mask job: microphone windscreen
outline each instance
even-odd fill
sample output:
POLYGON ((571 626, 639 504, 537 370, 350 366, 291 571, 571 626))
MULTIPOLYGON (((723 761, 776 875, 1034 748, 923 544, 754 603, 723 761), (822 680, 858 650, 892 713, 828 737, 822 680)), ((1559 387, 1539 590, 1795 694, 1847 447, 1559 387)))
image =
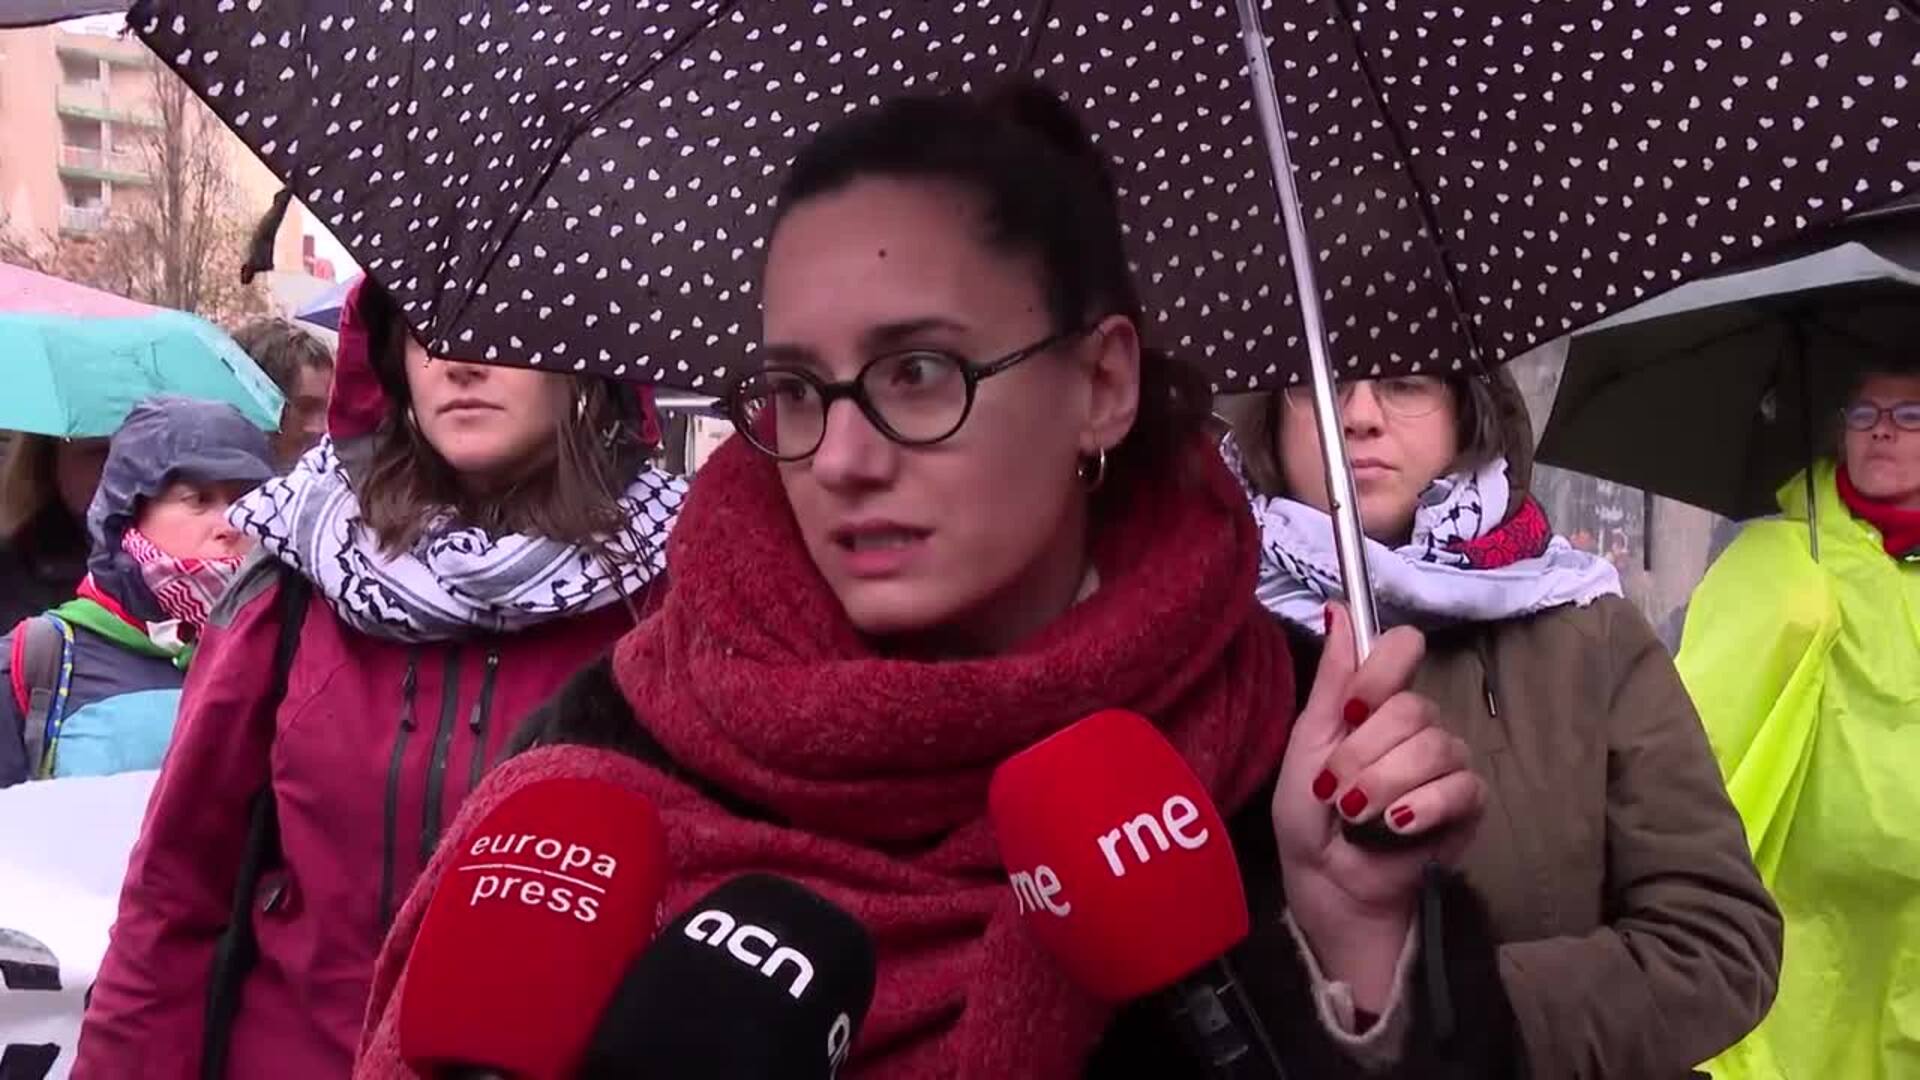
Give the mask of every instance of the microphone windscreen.
POLYGON ((580 1080, 829 1080, 844 1062, 870 1004, 875 988, 875 955, 869 936, 852 916, 800 884, 769 874, 748 874, 729 881, 696 902, 666 927, 629 970, 601 1021, 577 1074, 580 1080))
POLYGON ((1124 1002, 1168 986, 1222 955, 1246 936, 1250 924, 1239 869, 1224 822, 1200 781, 1176 749, 1144 717, 1120 709, 1094 714, 1005 761, 995 772, 989 788, 989 815, 1020 911, 1032 933, 1081 988, 1109 1002, 1124 1002))
POLYGON ((555 779, 535 783, 509 796, 463 837, 428 906, 408 958, 398 1020, 401 1055, 410 1066, 426 1077, 463 1066, 529 1079, 569 1077, 614 987, 655 928, 667 873, 664 836, 657 813, 646 797, 601 779, 555 779))

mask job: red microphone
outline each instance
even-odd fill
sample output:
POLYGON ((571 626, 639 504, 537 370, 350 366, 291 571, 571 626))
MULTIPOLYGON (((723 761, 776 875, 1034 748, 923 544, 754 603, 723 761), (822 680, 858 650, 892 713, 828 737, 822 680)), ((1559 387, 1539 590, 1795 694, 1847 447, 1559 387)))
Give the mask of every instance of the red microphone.
POLYGON ((631 962, 654 933, 667 876, 665 841, 658 815, 646 798, 606 780, 573 778, 538 781, 508 796, 463 837, 428 906, 407 962, 398 1020, 401 1057, 422 1077, 496 1075, 525 1080, 558 1080, 573 1074, 601 1015, 631 962))
POLYGON ((1246 937, 1250 929, 1244 889, 1225 823, 1199 780, 1177 750, 1143 717, 1125 710, 1109 710, 1092 715, 1002 763, 989 784, 989 813, 1020 912, 1029 929, 1081 989, 1115 1004, 1170 989, 1169 1008, 1197 1051, 1224 1077, 1277 1077, 1284 1075, 1262 1027, 1223 956, 1246 937))

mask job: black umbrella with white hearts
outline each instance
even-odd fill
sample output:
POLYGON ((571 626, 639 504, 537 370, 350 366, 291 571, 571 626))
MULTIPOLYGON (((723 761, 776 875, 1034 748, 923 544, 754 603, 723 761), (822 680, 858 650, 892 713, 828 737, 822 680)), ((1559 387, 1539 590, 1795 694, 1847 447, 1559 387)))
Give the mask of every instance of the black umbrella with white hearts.
MULTIPOLYGON (((1764 6, 1714 0, 1643 5, 1606 0, 1480 0, 1448 6, 1385 0, 1278 3, 1271 0, 444 0, 142 0, 132 24, 391 291, 432 348, 452 355, 712 388, 752 362, 759 329, 755 283, 778 172, 805 139, 846 112, 898 92, 971 89, 1014 72, 1045 78, 1081 109, 1115 167, 1148 313, 1147 339, 1204 368, 1223 390, 1278 386, 1314 373, 1344 555, 1360 550, 1332 408, 1332 378, 1471 369, 1490 364, 1827 220, 1901 194, 1920 167, 1920 101, 1912 84, 1920 24, 1900 0, 1779 0, 1764 6)), ((1345 560, 1357 615, 1369 614, 1359 562, 1345 560)))

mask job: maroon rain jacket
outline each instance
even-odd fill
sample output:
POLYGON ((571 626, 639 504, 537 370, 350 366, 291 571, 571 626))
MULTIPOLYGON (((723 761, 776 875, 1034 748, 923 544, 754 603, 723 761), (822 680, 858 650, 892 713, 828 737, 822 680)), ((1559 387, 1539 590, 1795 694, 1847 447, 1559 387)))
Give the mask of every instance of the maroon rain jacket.
MULTIPOLYGON (((201 643, 185 687, 174 738, 128 869, 108 952, 92 993, 72 1075, 78 1080, 188 1080, 198 1075, 205 1004, 215 944, 227 921, 254 793, 270 782, 278 807, 283 861, 263 877, 252 911, 261 957, 243 985, 229 1055, 229 1076, 283 1080, 338 1080, 350 1073, 374 963, 394 909, 404 900, 443 830, 520 721, 634 624, 629 607, 619 604, 512 635, 417 645, 376 638, 348 627, 317 592, 309 605, 283 702, 273 715, 263 715, 279 628, 278 577, 268 568, 240 581, 201 643)), ((364 332, 348 317, 328 425, 335 435, 366 433, 385 405, 367 357, 364 332)))

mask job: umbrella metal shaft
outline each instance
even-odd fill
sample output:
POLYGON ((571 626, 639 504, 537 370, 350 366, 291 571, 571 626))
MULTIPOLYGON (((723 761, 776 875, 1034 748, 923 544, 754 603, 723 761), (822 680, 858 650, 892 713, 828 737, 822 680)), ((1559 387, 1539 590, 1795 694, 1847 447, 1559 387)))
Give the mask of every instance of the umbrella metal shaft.
POLYGON ((1370 653, 1378 628, 1352 471, 1346 450, 1312 249, 1290 159, 1285 127, 1256 0, 1236 0, 1254 102, 1261 125, 1289 245, 1290 266, 1301 313, 1310 369, 1315 421, 1318 429, 1337 556, 1351 616, 1358 661, 1370 653))

